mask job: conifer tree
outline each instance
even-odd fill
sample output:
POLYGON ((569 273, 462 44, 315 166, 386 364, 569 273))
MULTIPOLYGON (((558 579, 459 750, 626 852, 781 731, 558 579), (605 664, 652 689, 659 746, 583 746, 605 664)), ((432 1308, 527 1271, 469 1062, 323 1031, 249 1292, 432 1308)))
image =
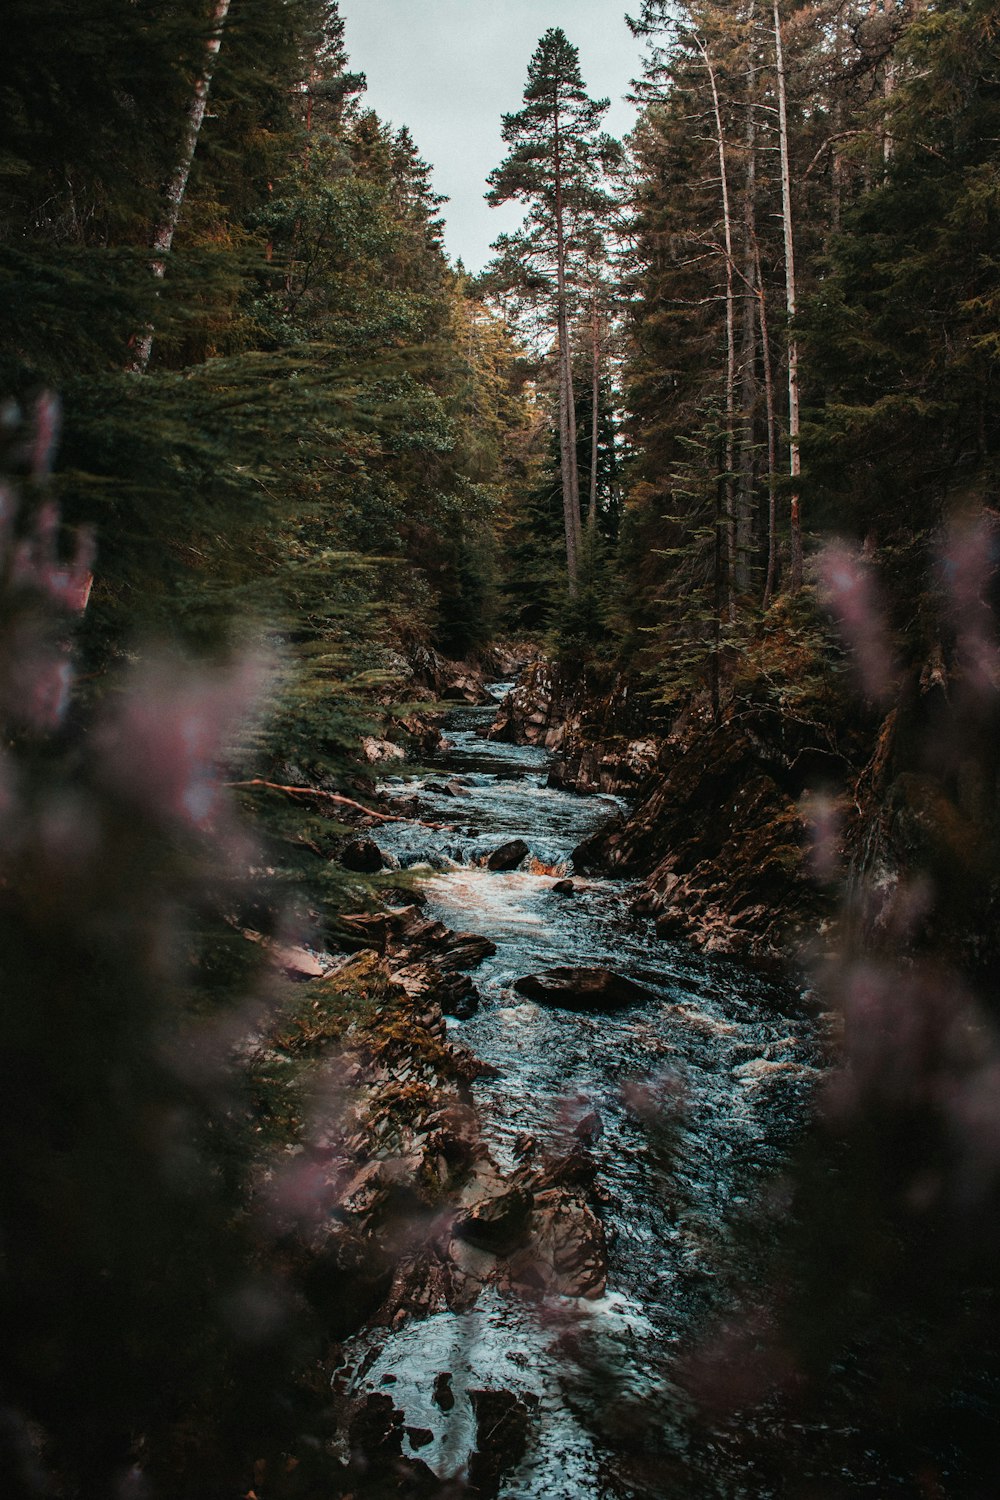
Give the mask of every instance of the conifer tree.
POLYGON ((528 211, 523 230, 498 242, 509 271, 547 305, 557 344, 560 459, 567 569, 572 586, 577 576, 581 537, 580 495, 570 322, 579 275, 577 254, 596 223, 608 215, 610 202, 602 180, 617 158, 616 144, 599 128, 610 101, 589 99, 580 73, 578 52, 561 29, 553 28, 544 34, 530 62, 521 111, 503 116, 503 139, 512 148, 504 162, 490 174, 487 200, 494 206, 513 200, 526 204, 528 211))

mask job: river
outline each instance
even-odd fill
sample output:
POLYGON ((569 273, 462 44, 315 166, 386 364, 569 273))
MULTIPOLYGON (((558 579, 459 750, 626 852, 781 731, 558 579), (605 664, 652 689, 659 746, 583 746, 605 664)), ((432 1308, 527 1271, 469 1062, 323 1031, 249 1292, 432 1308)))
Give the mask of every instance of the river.
POLYGON ((604 1127, 593 1149, 607 1203, 603 1215, 610 1245, 608 1291, 597 1301, 569 1299, 542 1307, 491 1291, 469 1313, 442 1313, 358 1340, 350 1353, 361 1389, 390 1389, 408 1424, 434 1434, 419 1454, 441 1477, 461 1473, 475 1434, 468 1389, 499 1388, 529 1397, 535 1413, 529 1451, 499 1491, 510 1500, 576 1500, 583 1496, 765 1496, 773 1492, 724 1423, 717 1432, 696 1421, 677 1375, 677 1351, 696 1344, 751 1255, 740 1227, 778 1174, 791 1142, 801 1128, 820 1061, 813 1027, 798 992, 727 960, 702 957, 683 943, 657 940, 649 922, 631 912, 630 886, 608 879, 578 878, 573 896, 552 891, 575 846, 621 808, 613 797, 583 798, 545 786, 549 756, 537 748, 491 743, 477 734, 495 710, 457 709, 444 727, 451 746, 436 758, 430 774, 390 778, 387 795, 418 795, 431 821, 458 825, 458 831, 432 831, 409 822, 382 826, 378 842, 406 868, 427 866, 428 915, 491 936, 498 949, 473 975, 484 1002, 475 1017, 453 1025, 463 1041, 498 1073, 474 1086, 486 1141, 499 1164, 510 1167, 519 1134, 564 1149, 571 1119, 593 1107, 604 1127), (610 1014, 583 1014, 538 1006, 513 992, 514 979, 540 969, 565 964, 601 964, 642 983, 656 1000, 610 1014), (516 835, 528 842, 532 856, 514 873, 493 873, 477 862, 516 835), (433 1376, 449 1370, 457 1402, 447 1414, 432 1401, 433 1376), (432 787, 455 777, 466 794, 455 797, 432 787))

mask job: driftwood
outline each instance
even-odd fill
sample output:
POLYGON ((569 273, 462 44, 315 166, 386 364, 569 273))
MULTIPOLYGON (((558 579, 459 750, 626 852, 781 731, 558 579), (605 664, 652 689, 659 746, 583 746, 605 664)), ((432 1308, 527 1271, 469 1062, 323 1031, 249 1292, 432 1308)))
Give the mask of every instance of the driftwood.
POLYGON ((275 783, 261 778, 254 778, 249 780, 224 783, 229 789, 250 789, 259 788, 281 792, 287 794, 331 802, 354 809, 373 819, 386 822, 408 822, 437 831, 454 831, 455 825, 430 822, 409 816, 380 813, 344 795, 313 788, 275 783))

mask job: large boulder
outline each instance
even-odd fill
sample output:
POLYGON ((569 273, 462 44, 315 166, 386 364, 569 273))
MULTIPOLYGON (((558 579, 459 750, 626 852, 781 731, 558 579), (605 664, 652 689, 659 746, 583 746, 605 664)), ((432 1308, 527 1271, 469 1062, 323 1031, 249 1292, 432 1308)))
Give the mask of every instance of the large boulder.
POLYGON ((486 868, 492 871, 504 872, 514 870, 520 865, 530 852, 529 845, 522 839, 518 838, 509 841, 500 846, 490 854, 486 861, 486 868))
POLYGON ((537 1398, 529 1394, 519 1397, 508 1390, 484 1390, 467 1392, 476 1416, 476 1448, 469 1460, 469 1481, 474 1493, 486 1500, 495 1500, 507 1475, 521 1462, 527 1452, 533 1407, 537 1405, 537 1398))
POLYGON ((524 1188, 515 1186, 500 1194, 473 1205, 457 1218, 454 1225, 455 1235, 473 1245, 499 1255, 507 1254, 526 1241, 533 1203, 532 1193, 524 1188))
POLYGON ((654 993, 625 976, 600 967, 558 967, 519 978, 513 986, 517 992, 541 1004, 581 1011, 614 1009, 656 1000, 654 993))
POLYGON ((396 958, 407 964, 432 959, 441 969, 450 971, 471 969, 496 952, 496 945, 488 938, 469 932, 454 932, 443 923, 426 918, 415 904, 385 912, 344 916, 344 923, 366 947, 374 948, 378 953, 396 958))
POLYGON ((386 867, 386 860, 378 846, 370 837, 359 836, 345 845, 340 854, 340 862, 346 869, 359 873, 375 873, 386 867))

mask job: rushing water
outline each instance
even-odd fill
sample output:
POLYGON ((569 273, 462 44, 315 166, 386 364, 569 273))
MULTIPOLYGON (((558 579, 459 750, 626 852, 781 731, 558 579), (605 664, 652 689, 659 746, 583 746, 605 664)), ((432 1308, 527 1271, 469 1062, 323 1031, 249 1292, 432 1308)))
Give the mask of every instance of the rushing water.
POLYGON ((409 822, 383 826, 378 842, 405 867, 429 865, 428 913, 452 927, 480 931, 497 942, 497 953, 474 973, 484 1005, 457 1030, 472 1050, 499 1073, 475 1085, 486 1141, 498 1163, 512 1165, 514 1139, 523 1132, 565 1150, 573 1111, 595 1107, 604 1125, 593 1151, 608 1201, 604 1216, 610 1246, 608 1292, 602 1299, 538 1306, 489 1290, 468 1314, 440 1313, 379 1339, 367 1335, 353 1352, 367 1388, 386 1386, 410 1425, 435 1434, 419 1454, 442 1476, 461 1472, 475 1433, 467 1389, 500 1388, 538 1399, 530 1450, 500 1492, 520 1500, 639 1495, 768 1495, 767 1482, 744 1471, 738 1450, 695 1430, 672 1363, 720 1302, 722 1282, 746 1254, 737 1226, 777 1171, 806 1108, 817 1065, 814 1040, 797 995, 729 961, 705 959, 680 943, 663 942, 630 910, 630 887, 607 879, 579 879, 572 897, 552 891, 575 846, 620 808, 613 797, 583 798, 545 787, 548 755, 535 748, 494 744, 475 734, 494 711, 462 709, 445 725, 451 744, 428 775, 390 780, 389 795, 418 795, 429 820, 454 826, 437 832, 409 822), (641 981, 656 1001, 611 1014, 582 1014, 536 1006, 513 991, 513 980, 541 968, 596 963, 641 981), (526 840, 532 857, 513 873, 491 873, 478 862, 512 836, 526 840), (450 1370, 457 1403, 446 1415, 431 1400, 434 1373, 450 1370), (455 777, 468 795, 447 795, 427 787, 455 777))

